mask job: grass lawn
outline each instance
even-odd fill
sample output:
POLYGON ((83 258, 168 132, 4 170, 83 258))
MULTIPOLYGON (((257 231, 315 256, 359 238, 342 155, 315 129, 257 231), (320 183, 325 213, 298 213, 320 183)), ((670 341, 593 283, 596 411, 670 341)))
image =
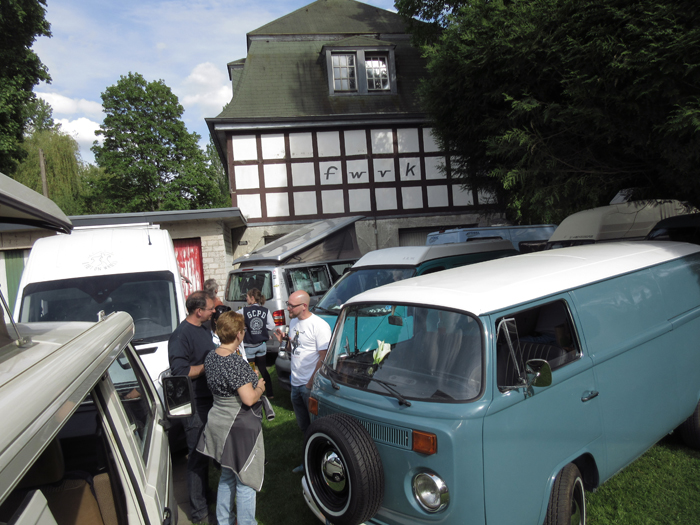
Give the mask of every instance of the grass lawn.
MULTIPOLYGON (((700 524, 700 452, 684 446, 678 435, 670 435, 625 469, 600 487, 597 493, 586 493, 588 525, 689 525, 700 524)), ((295 419, 288 392, 279 387, 274 367, 269 367, 276 395, 272 401, 276 415, 275 421, 263 423, 267 463, 262 491, 258 494, 256 515, 259 525, 311 525, 321 523, 307 507, 301 491, 301 474, 294 474, 290 471, 302 462, 302 436, 295 419)), ((218 471, 211 469, 210 487, 215 491, 218 484, 218 471)))

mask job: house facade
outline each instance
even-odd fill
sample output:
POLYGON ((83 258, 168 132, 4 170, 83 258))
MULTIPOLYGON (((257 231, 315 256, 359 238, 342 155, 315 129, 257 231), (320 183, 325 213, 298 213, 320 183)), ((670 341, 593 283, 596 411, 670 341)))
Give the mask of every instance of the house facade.
POLYGON ((493 197, 477 190, 465 190, 451 177, 450 160, 437 146, 426 117, 419 104, 415 89, 426 72, 424 60, 412 45, 402 18, 397 14, 352 0, 319 0, 247 34, 247 57, 228 64, 233 91, 232 99, 219 116, 206 120, 229 176, 233 206, 239 208, 249 224, 236 254, 241 256, 267 240, 296 229, 300 223, 341 216, 362 215, 366 218, 356 223, 358 242, 363 252, 383 247, 424 243, 426 232, 448 227, 489 224, 496 216, 493 197))

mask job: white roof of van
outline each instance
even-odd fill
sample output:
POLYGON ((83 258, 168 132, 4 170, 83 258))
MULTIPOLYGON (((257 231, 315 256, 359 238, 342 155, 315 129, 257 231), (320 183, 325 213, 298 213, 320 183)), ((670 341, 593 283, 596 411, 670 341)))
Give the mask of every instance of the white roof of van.
POLYGON ((0 217, 2 222, 27 225, 69 233, 73 227, 71 222, 54 202, 0 172, 0 217))
POLYGON ((693 212, 696 208, 689 208, 677 200, 655 200, 651 201, 633 201, 585 210, 566 217, 550 237, 549 242, 587 240, 593 240, 597 241, 630 238, 642 238, 646 236, 658 221, 666 218, 693 212))
POLYGON ((409 279, 363 292, 349 300, 346 304, 361 302, 386 303, 418 303, 428 306, 452 308, 481 315, 555 294, 615 276, 658 264, 693 253, 700 252, 700 246, 686 243, 637 241, 633 242, 606 243, 538 252, 499 259, 443 271, 409 279))
POLYGON ((477 240, 461 243, 456 243, 426 246, 414 246, 386 248, 372 251, 367 253, 354 264, 352 268, 387 266, 397 267, 402 266, 417 266, 426 261, 446 257, 468 254, 504 250, 513 250, 513 246, 510 241, 499 239, 491 240, 477 240))
POLYGON ((167 252, 173 249, 168 232, 157 228, 93 228, 82 230, 75 230, 71 235, 58 235, 37 240, 33 247, 26 271, 31 272, 31 282, 40 282, 91 276, 168 270, 175 257, 167 252))
POLYGON ((32 338, 33 345, 5 352, 0 373, 0 416, 3 422, 3 430, 0 434, 0 502, 4 499, 31 464, 32 460, 43 450, 65 421, 78 407, 80 402, 93 387, 133 336, 134 331, 131 317, 123 312, 116 312, 98 323, 35 323, 19 325, 21 334, 32 338))

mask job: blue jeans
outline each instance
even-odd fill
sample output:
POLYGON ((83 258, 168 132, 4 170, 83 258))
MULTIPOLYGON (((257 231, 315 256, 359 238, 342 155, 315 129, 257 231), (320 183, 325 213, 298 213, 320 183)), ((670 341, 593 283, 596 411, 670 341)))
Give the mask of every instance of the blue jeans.
POLYGON ((256 503, 256 490, 241 483, 234 472, 228 468, 222 467, 221 472, 221 476, 218 487, 217 497, 216 512, 217 520, 219 525, 233 525, 237 517, 238 525, 258 525, 255 519, 256 503), (232 513, 234 494, 236 498, 236 502, 237 516, 232 513))
POLYGON ((187 485, 190 499, 191 521, 195 522, 202 521, 208 516, 208 510, 206 498, 208 479, 208 472, 209 458, 196 451, 196 447, 207 420, 208 412, 211 407, 211 398, 205 401, 195 400, 196 406, 196 413, 184 421, 184 429, 188 450, 187 473, 187 485))
POLYGON ((310 424, 310 415, 308 409, 308 405, 310 390, 305 385, 297 386, 292 385, 291 394, 291 400, 297 423, 303 434, 305 433, 310 424))
POLYGON ((266 356, 267 350, 267 346, 265 341, 257 346, 251 346, 245 345, 245 350, 246 356, 249 361, 254 360, 258 356, 266 356))

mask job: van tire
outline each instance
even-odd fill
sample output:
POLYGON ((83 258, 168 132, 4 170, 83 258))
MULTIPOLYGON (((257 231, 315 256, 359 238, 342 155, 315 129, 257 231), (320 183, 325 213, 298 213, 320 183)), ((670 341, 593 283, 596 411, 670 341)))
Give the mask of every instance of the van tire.
POLYGON ((700 402, 699 402, 692 415, 679 426, 679 431, 682 439, 687 446, 696 449, 700 449, 700 402))
POLYGON ((576 522, 581 525, 585 525, 585 494, 583 482, 581 474, 577 466, 570 462, 558 475, 555 480, 550 497, 545 521, 543 525, 571 525, 576 522), (571 520, 578 514, 578 521, 575 522, 571 520))
POLYGON ((382 504, 384 492, 384 476, 380 457, 375 444, 368 432, 358 420, 345 414, 334 414, 316 419, 306 431, 304 450, 304 467, 306 480, 314 502, 327 519, 335 525, 357 525, 368 520, 376 514, 382 504), (339 461, 338 480, 329 479, 329 471, 324 471, 323 466, 328 466, 328 460, 331 455, 339 461))

